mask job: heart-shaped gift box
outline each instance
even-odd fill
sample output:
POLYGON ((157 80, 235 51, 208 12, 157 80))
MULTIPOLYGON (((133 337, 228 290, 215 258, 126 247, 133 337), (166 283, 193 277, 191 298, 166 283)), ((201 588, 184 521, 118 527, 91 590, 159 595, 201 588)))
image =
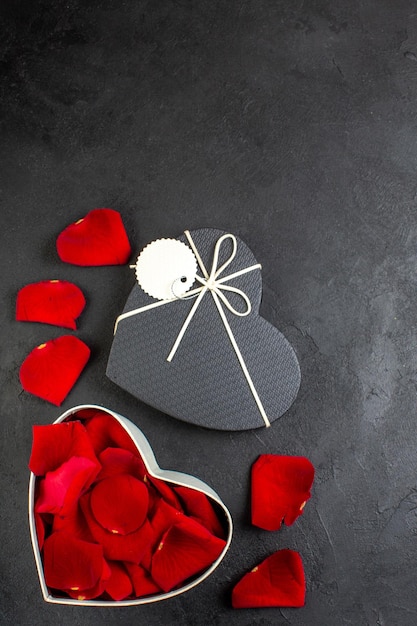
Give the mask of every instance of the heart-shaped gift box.
MULTIPOLYGON (((294 350, 284 336, 259 314, 262 292, 261 266, 245 243, 235 236, 216 229, 202 229, 184 233, 178 239, 193 252, 198 263, 197 286, 177 298, 174 288, 177 281, 186 279, 178 276, 172 287, 173 298, 156 300, 136 284, 131 291, 122 314, 118 318, 107 368, 107 377, 144 402, 179 419, 209 428, 224 430, 242 430, 268 426, 289 408, 297 395, 300 383, 300 369, 294 350)), ((168 272, 173 260, 168 254, 165 263, 168 272)))
POLYGON ((181 492, 182 487, 203 494, 209 501, 223 529, 225 539, 223 548, 218 556, 208 567, 189 578, 182 584, 168 592, 155 593, 141 597, 125 599, 120 601, 97 599, 84 600, 68 597, 64 597, 47 587, 44 571, 44 565, 38 539, 35 516, 35 508, 38 477, 31 473, 29 483, 29 523, 32 544, 42 592, 45 601, 50 603, 85 606, 130 606, 151 603, 170 598, 187 591, 204 581, 217 567, 225 555, 231 541, 233 525, 229 511, 216 492, 204 482, 193 476, 175 471, 161 469, 158 465, 149 442, 139 428, 126 418, 106 408, 94 405, 80 405, 64 412, 53 424, 57 424, 77 421, 77 414, 83 411, 97 411, 114 419, 126 432, 142 460, 147 473, 150 477, 172 486, 181 492))

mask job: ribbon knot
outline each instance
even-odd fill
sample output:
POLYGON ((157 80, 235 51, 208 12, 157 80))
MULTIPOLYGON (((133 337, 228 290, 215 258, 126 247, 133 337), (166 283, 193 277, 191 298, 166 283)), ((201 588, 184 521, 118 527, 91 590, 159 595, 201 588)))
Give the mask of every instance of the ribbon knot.
POLYGON ((187 316, 166 361, 171 362, 194 315, 206 293, 209 292, 212 296, 246 380, 266 426, 270 426, 270 423, 252 380, 223 309, 222 304, 232 313, 237 316, 242 317, 249 315, 251 311, 251 304, 249 298, 242 290, 225 283, 236 278, 241 275, 261 268, 261 264, 256 264, 220 278, 219 277, 235 258, 237 250, 237 241, 234 235, 228 233, 221 236, 217 241, 214 249, 212 266, 209 273, 206 268, 188 230, 184 232, 189 244, 194 253, 203 276, 196 275, 196 280, 201 286, 191 290, 184 296, 176 296, 173 290, 174 297, 170 299, 159 301, 122 314, 116 320, 114 332, 115 334, 119 323, 123 319, 172 302, 197 297, 187 316), (218 268, 218 263, 221 245, 228 238, 232 243, 232 251, 228 259, 218 268), (244 300, 246 306, 243 311, 239 311, 232 305, 224 292, 234 293, 244 300))
POLYGON ((251 311, 251 304, 249 299, 243 291, 237 288, 224 283, 242 274, 255 269, 260 269, 262 265, 258 264, 219 279, 218 278, 234 259, 237 251, 237 242, 235 236, 231 234, 226 234, 219 238, 215 246, 212 265, 210 273, 208 273, 188 230, 184 232, 192 249, 196 257, 201 270, 204 276, 196 276, 196 280, 203 285, 197 290, 200 291, 205 288, 217 294, 227 308, 234 314, 238 316, 247 316, 251 311), (229 238, 232 242, 232 251, 228 259, 218 268, 218 260, 222 243, 229 238), (244 300, 246 307, 244 311, 238 311, 230 302, 224 293, 224 291, 232 292, 238 295, 244 300))

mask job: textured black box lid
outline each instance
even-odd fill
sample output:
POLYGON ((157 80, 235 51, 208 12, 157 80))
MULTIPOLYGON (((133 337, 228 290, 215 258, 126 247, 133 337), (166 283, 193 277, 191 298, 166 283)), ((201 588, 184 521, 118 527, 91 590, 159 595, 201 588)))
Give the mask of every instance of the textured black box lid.
MULTIPOLYGON (((262 427, 280 417, 293 403, 300 385, 300 369, 294 350, 282 334, 258 313, 262 295, 261 270, 256 269, 223 283, 241 289, 249 298, 252 308, 247 316, 239 317, 223 306, 224 313, 267 418, 265 420, 252 392, 210 291, 205 293, 189 325, 171 362, 167 358, 189 312, 194 305, 195 299, 179 299, 120 320, 111 349, 106 373, 111 380, 144 402, 178 419, 205 427, 224 430, 242 430, 262 427)), ((216 242, 225 232, 214 229, 201 229, 190 232, 193 241, 207 270, 211 270, 216 242)), ((237 238, 237 254, 219 278, 223 278, 240 270, 257 264, 255 257, 243 241, 237 238)), ((136 284, 129 295, 123 313, 145 306, 155 301, 136 284)), ((221 266, 232 254, 232 240, 226 239, 220 246, 217 268, 221 266)), ((240 296, 230 292, 223 292, 236 309, 242 308, 240 296)), ((183 234, 178 240, 189 243, 183 234)))

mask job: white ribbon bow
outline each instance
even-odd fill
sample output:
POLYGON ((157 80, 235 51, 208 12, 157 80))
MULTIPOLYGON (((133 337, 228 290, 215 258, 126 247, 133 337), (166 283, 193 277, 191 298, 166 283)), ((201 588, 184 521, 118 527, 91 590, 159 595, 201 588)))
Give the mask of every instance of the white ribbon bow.
POLYGON ((251 304, 247 295, 241 289, 223 284, 241 275, 261 268, 261 264, 256 264, 238 271, 219 279, 220 274, 230 265, 236 255, 237 249, 237 242, 235 236, 231 234, 225 234, 218 239, 215 246, 210 274, 206 269, 188 229, 185 233, 189 244, 195 255, 203 276, 196 275, 196 280, 202 285, 187 292, 185 298, 177 297, 155 302, 122 314, 116 320, 114 331, 115 334, 120 321, 136 314, 179 300, 197 296, 196 300, 188 314, 168 356, 166 361, 171 362, 192 319, 205 294, 209 291, 212 296, 237 357, 252 394, 266 426, 270 427, 270 423, 252 380, 223 309, 222 304, 236 316, 247 316, 251 311, 251 304), (230 257, 218 268, 218 258, 221 245, 227 239, 231 239, 233 248, 230 257), (244 311, 239 311, 232 306, 224 292, 231 292, 237 294, 244 300, 246 307, 244 311))

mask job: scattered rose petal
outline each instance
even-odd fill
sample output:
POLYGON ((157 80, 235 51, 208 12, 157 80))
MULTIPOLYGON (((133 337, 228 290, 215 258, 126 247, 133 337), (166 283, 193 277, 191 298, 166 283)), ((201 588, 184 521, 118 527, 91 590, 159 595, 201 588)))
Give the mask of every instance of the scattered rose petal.
POLYGON ((192 576, 201 572, 207 568, 218 558, 225 546, 225 541, 213 535, 205 528, 193 520, 187 519, 172 526, 164 535, 154 554, 152 561, 151 576, 160 587, 166 592, 170 591, 192 576))
POLYGON ((36 502, 35 510, 40 513, 49 513, 63 515, 63 516, 75 507, 80 496, 92 483, 100 470, 99 464, 87 458, 73 456, 56 470, 52 472, 47 472, 44 479, 40 483, 39 495, 36 502))
POLYGON ((95 518, 91 510, 90 499, 90 492, 80 498, 80 504, 90 531, 96 542, 102 545, 105 558, 110 560, 131 562, 138 564, 148 549, 153 537, 153 530, 147 518, 139 529, 131 533, 124 535, 110 532, 103 528, 95 518))
POLYGON ((203 493, 194 489, 182 486, 175 486, 174 489, 178 496, 179 495, 184 507, 185 512, 194 519, 207 528, 210 532, 219 537, 224 538, 224 531, 217 515, 208 497, 203 493))
POLYGON ((141 597, 161 593, 161 589, 153 580, 147 571, 140 565, 126 563, 126 568, 131 579, 136 597, 141 597))
POLYGON ((252 524, 266 530, 276 530, 280 528, 283 521, 287 525, 291 525, 299 515, 303 513, 304 505, 311 495, 310 491, 314 478, 314 467, 306 457, 286 456, 267 454, 259 457, 252 467, 251 486, 252 524))
POLYGON ((71 282, 59 280, 50 280, 31 284, 24 287, 18 292, 16 306, 16 320, 20 321, 39 322, 69 328, 75 330, 76 326, 75 320, 79 317, 86 304, 84 296, 80 288, 71 282))
POLYGON ((62 261, 81 266, 121 265, 127 263, 131 252, 130 244, 120 215, 117 211, 106 208, 92 210, 83 218, 65 228, 58 237, 56 243, 58 255, 62 261))
POLYGON ((91 512, 102 527, 114 534, 126 535, 139 529, 145 520, 148 508, 148 492, 144 482, 126 474, 119 474, 100 481, 92 488, 90 499, 91 512))
POLYGON ((305 602, 305 576, 301 557, 297 552, 290 550, 280 550, 270 556, 248 573, 237 583, 232 592, 232 608, 282 607, 302 607, 305 602))
POLYGON ((51 535, 45 540, 43 554, 44 571, 46 584, 55 589, 75 591, 81 595, 83 591, 94 588, 103 576, 104 568, 103 550, 101 546, 74 538, 66 532, 58 532, 51 535))
POLYGON ((111 575, 105 586, 106 593, 115 601, 120 601, 131 595, 133 591, 133 586, 130 577, 121 563, 109 561, 108 564, 111 571, 111 575))
POLYGON ((78 421, 70 421, 68 422, 45 425, 37 425, 33 426, 33 441, 31 455, 29 462, 29 469, 37 476, 43 476, 48 472, 54 471, 73 456, 84 457, 98 463, 98 461, 86 430, 84 426, 78 421))
POLYGON ((37 347, 27 356, 20 369, 20 380, 23 388, 30 393, 59 406, 63 401, 78 379, 90 356, 90 350, 81 340, 74 336, 66 335, 51 340, 37 347))

